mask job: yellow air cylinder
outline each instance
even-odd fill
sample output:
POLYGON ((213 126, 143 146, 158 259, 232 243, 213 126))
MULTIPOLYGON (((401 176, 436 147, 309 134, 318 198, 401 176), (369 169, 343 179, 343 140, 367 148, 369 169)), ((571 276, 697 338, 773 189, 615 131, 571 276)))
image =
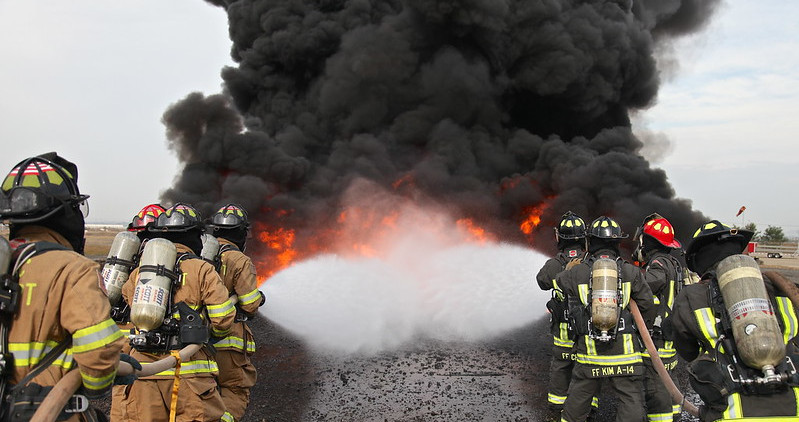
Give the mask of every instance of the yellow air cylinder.
POLYGON ((764 371, 771 370, 786 357, 782 333, 771 305, 759 267, 754 259, 749 256, 740 254, 730 256, 720 261, 717 267, 717 273, 719 285, 731 323, 734 339, 741 359, 747 366, 764 371))
POLYGON ((606 258, 598 258, 592 265, 592 282, 591 313, 592 323, 595 329, 601 332, 601 338, 609 338, 608 331, 612 330, 618 322, 619 317, 618 276, 618 267, 614 260, 606 258))
POLYGON ((110 302, 113 306, 120 300, 122 287, 129 277, 130 267, 123 263, 113 261, 120 260, 131 262, 138 251, 140 246, 140 241, 134 233, 127 231, 123 231, 116 235, 109 251, 107 258, 107 263, 103 266, 101 274, 108 296, 110 302))
POLYGON ((163 323, 169 303, 172 280, 168 276, 158 273, 158 266, 173 271, 177 256, 177 252, 173 243, 165 239, 156 238, 148 241, 145 246, 140 261, 140 271, 132 302, 130 316, 132 322, 140 331, 150 331, 158 327, 163 323))

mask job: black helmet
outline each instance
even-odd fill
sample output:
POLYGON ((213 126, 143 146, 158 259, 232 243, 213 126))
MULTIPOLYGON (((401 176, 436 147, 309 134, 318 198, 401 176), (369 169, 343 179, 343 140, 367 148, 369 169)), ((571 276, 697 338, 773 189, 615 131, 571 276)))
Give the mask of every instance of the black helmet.
POLYGON ((736 246, 737 253, 743 252, 749 242, 755 233, 749 230, 735 228, 715 220, 711 220, 696 230, 686 250, 686 262, 690 270, 700 272, 704 272, 705 268, 700 268, 708 265, 699 265, 696 260, 697 254, 701 249, 713 244, 731 241, 736 242, 741 246, 739 250, 736 246))
POLYGON ((2 195, 0 195, 0 219, 6 219, 12 223, 29 223, 44 220, 60 211, 68 205, 74 207, 81 206, 84 216, 87 214, 86 199, 90 196, 80 194, 77 184, 77 166, 54 153, 48 153, 26 159, 19 163, 11 170, 2 183, 2 195))
POLYGON ((584 239, 586 236, 586 226, 584 221, 582 218, 570 211, 567 211, 562 217, 557 227, 554 228, 557 242, 563 239, 567 239, 571 240, 576 239, 584 239))
POLYGON ((219 229, 230 229, 242 227, 244 228, 248 228, 249 224, 247 212, 239 205, 230 203, 220 208, 210 219, 210 224, 219 229))
POLYGON ((148 227, 148 230, 156 232, 185 232, 196 228, 201 230, 203 227, 201 217, 198 211, 188 204, 178 203, 167 209, 157 217, 154 223, 148 227))
POLYGON ((607 239, 623 239, 628 237, 628 235, 623 233, 621 228, 615 220, 605 216, 601 216, 594 220, 591 224, 589 236, 596 238, 607 239))

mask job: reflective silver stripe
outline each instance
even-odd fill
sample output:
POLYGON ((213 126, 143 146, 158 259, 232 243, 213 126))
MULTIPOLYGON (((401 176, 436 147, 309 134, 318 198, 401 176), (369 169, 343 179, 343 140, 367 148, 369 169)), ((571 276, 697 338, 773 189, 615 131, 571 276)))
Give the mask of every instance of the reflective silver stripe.
POLYGON ((260 291, 256 288, 251 292, 241 296, 239 296, 239 301, 242 305, 246 305, 254 302, 259 299, 260 299, 260 291))
MULTIPOLYGON (((41 342, 21 343, 9 343, 9 350, 14 357, 14 365, 17 367, 30 367, 36 365, 47 353, 58 345, 58 342, 52 341, 45 343, 41 342)), ((69 369, 73 366, 73 360, 72 349, 67 348, 62 354, 61 353, 51 365, 58 366, 69 369)))
POLYGON ((581 301, 583 305, 588 305, 588 285, 586 284, 578 284, 578 293, 581 301))
POLYGON ((578 363, 585 364, 605 366, 618 365, 641 363, 642 360, 639 354, 613 355, 588 355, 579 353, 576 355, 578 363))
POLYGON ((799 333, 799 322, 797 322, 797 316, 789 299, 783 296, 776 296, 781 318, 784 324, 784 341, 786 344, 799 333))
POLYGON ((564 404, 566 400, 567 396, 560 396, 550 393, 548 393, 548 402, 554 404, 564 404))
POLYGON ((710 308, 701 308, 694 311, 696 320, 701 331, 713 349, 714 349, 719 337, 716 329, 716 319, 710 308))
POLYGON ((235 420, 233 416, 228 412, 226 411, 222 416, 220 420, 222 422, 235 422, 235 420))
POLYGON ((102 322, 89 327, 78 330, 73 334, 73 353, 80 353, 93 350, 102 347, 115 341, 123 337, 123 335, 114 321, 110 318, 102 322))
POLYGON ((231 300, 227 300, 219 305, 206 305, 206 309, 207 309, 209 317, 214 318, 223 317, 229 314, 234 311, 234 305, 229 301, 231 300))
MULTIPOLYGON (((216 362, 208 360, 198 360, 194 361, 190 361, 182 362, 180 366, 180 374, 212 373, 218 372, 218 367, 216 362)), ((174 368, 157 373, 156 376, 174 376, 175 372, 174 368)), ((142 363, 142 367, 148 364, 146 363, 142 363)))
POLYGON ((113 371, 109 374, 105 376, 101 377, 94 377, 84 373, 83 371, 80 372, 83 382, 84 386, 90 389, 97 390, 103 390, 111 385, 116 375, 116 371, 113 371))

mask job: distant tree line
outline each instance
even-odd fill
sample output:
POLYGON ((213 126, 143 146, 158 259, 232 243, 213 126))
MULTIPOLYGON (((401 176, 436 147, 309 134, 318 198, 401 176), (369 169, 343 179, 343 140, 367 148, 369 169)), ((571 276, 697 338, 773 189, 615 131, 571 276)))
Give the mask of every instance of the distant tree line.
POLYGON ((781 227, 773 226, 769 225, 762 233, 758 230, 754 222, 750 222, 744 226, 744 229, 749 230, 754 232, 753 241, 756 241, 766 243, 782 243, 788 241, 781 227))

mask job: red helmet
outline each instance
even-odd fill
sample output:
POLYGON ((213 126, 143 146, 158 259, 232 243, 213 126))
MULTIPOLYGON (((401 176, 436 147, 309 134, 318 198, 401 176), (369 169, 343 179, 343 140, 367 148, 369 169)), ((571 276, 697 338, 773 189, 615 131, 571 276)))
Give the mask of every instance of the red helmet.
POLYGON ((681 248, 681 244, 674 236, 675 232, 673 227, 669 221, 661 217, 652 219, 646 222, 643 228, 643 233, 652 237, 665 246, 671 248, 681 248))
POLYGON ((150 204, 141 209, 133 218, 132 222, 128 226, 128 231, 140 231, 145 230, 148 224, 155 222, 158 216, 162 214, 165 210, 160 204, 150 204))

